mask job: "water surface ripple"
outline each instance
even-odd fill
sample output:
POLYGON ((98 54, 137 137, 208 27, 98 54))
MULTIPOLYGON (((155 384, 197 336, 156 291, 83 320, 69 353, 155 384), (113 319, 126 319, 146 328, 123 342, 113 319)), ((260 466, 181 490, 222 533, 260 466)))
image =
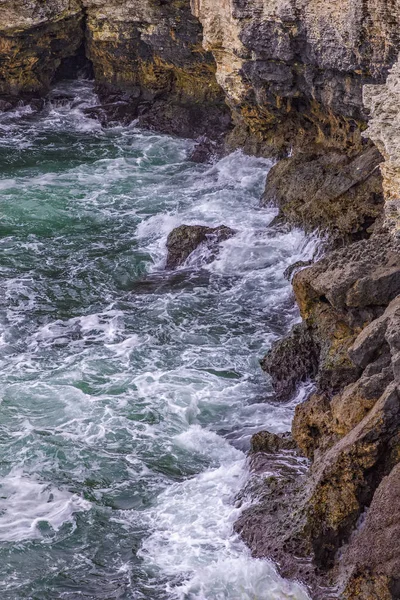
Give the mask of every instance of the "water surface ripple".
POLYGON ((281 432, 290 428, 293 406, 274 406, 268 383, 257 362, 275 338, 283 334, 298 316, 292 302, 290 287, 281 274, 289 264, 312 253, 312 244, 299 232, 283 233, 267 227, 275 212, 258 206, 269 164, 267 160, 248 157, 237 152, 212 165, 195 165, 186 159, 192 143, 137 130, 134 126, 102 128, 97 121, 84 116, 83 109, 98 102, 89 83, 81 82, 53 90, 53 99, 39 116, 24 108, 0 115, 1 206, 0 303, 1 418, 0 423, 0 597, 4 600, 144 600, 259 600, 306 599, 300 586, 283 581, 268 562, 255 561, 231 530, 240 510, 234 500, 247 478, 245 455, 251 434, 262 427, 281 432), (181 223, 225 224, 238 230, 237 235, 223 244, 219 258, 207 266, 200 250, 178 273, 163 273, 166 237, 170 230, 181 223))

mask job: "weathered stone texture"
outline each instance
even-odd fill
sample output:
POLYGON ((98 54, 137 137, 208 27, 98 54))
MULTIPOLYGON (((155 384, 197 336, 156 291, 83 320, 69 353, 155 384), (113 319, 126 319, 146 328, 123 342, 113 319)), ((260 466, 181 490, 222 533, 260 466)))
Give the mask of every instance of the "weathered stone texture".
POLYGON ((182 225, 172 230, 167 239, 167 252, 166 269, 172 269, 182 265, 198 247, 203 247, 207 252, 207 259, 212 260, 218 252, 218 247, 220 243, 235 235, 235 231, 228 227, 223 225, 213 228, 200 225, 182 225))
POLYGON ((104 123, 107 118, 128 121, 138 118, 143 126, 174 134, 195 138, 205 134, 218 140, 230 127, 230 115, 223 92, 215 78, 216 65, 213 56, 202 47, 202 31, 199 21, 190 13, 190 0, 174 0, 167 2, 160 0, 110 0, 55 0, 47 3, 36 0, 1 0, 0 5, 0 95, 11 96, 43 95, 56 76, 63 59, 75 56, 81 48, 92 63, 97 86, 103 105, 98 112, 104 123))
POLYGON ((366 83, 384 83, 389 67, 395 62, 399 46, 400 3, 396 0, 387 1, 379 0, 335 0, 328 2, 321 0, 227 0, 219 2, 212 0, 192 0, 193 10, 204 26, 204 46, 214 54, 217 64, 217 77, 235 111, 236 120, 252 134, 275 146, 291 146, 305 139, 334 146, 348 144, 357 146, 360 140, 357 123, 365 120, 367 115, 362 103, 362 86, 366 83))
POLYGON ((35 0, 0 0, 0 94, 17 97, 32 94, 42 94, 46 92, 63 59, 76 53, 84 39, 84 31, 82 6, 79 0, 55 0, 51 2, 39 2, 35 0))

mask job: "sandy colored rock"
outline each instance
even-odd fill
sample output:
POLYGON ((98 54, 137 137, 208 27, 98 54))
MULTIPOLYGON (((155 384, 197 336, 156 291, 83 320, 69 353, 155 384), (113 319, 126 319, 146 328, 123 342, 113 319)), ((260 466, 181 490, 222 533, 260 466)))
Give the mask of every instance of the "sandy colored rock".
POLYGON ((366 83, 383 83, 390 68, 396 59, 399 45, 398 21, 400 17, 400 5, 398 1, 370 0, 366 4, 359 0, 334 0, 328 3, 322 0, 274 0, 266 2, 259 0, 220 2, 212 0, 192 0, 192 10, 204 26, 204 47, 213 53, 217 64, 217 79, 225 91, 228 101, 234 112, 234 118, 240 133, 236 132, 236 142, 244 143, 251 137, 253 148, 257 147, 257 141, 270 147, 286 149, 312 141, 325 146, 344 148, 347 143, 356 147, 360 142, 360 123, 368 118, 362 102, 362 86, 366 83))
POLYGON ((295 414, 292 425, 292 432, 293 438, 298 446, 305 456, 312 459, 317 450, 325 449, 333 444, 334 440, 332 428, 332 417, 330 401, 326 396, 319 394, 312 394, 307 400, 296 407, 295 414))
POLYGON ((55 0, 51 2, 40 2, 32 0, 1 0, 0 8, 0 93, 12 98, 46 93, 63 60, 77 52, 84 40, 84 21, 81 3, 77 0, 55 0))
POLYGON ((266 431, 261 431, 254 435, 251 440, 251 453, 258 453, 260 452, 270 454, 275 454, 282 451, 291 450, 296 450, 296 443, 293 439, 290 433, 277 434, 266 431))
POLYGON ((364 507, 370 503, 377 487, 390 465, 390 458, 388 450, 396 439, 400 426, 400 399, 397 385, 391 384, 370 412, 349 434, 343 438, 315 462, 312 468, 312 492, 307 508, 307 519, 317 564, 324 568, 332 566, 336 552, 342 543, 348 538, 364 507))

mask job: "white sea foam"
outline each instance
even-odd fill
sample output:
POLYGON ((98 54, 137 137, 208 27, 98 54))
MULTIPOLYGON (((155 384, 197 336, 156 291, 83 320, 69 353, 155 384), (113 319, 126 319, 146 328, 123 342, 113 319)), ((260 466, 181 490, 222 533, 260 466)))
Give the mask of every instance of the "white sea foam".
POLYGON ((47 588, 68 595, 71 588, 53 580, 53 572, 63 572, 78 592, 94 597, 117 597, 124 588, 128 599, 138 597, 142 580, 149 599, 212 600, 266 600, 307 598, 301 587, 281 580, 271 563, 252 560, 248 551, 233 533, 233 524, 240 511, 234 500, 247 478, 245 455, 252 432, 265 428, 278 432, 288 430, 295 404, 277 406, 266 401, 272 396, 268 381, 259 368, 258 359, 298 316, 283 270, 292 263, 313 256, 316 243, 297 230, 284 233, 268 226, 277 211, 258 207, 270 161, 236 152, 211 165, 196 165, 185 160, 192 143, 138 131, 133 126, 104 129, 83 110, 98 103, 91 87, 83 82, 72 88, 62 86, 53 95, 73 94, 76 100, 49 103, 41 117, 25 119, 23 112, 0 116, 0 126, 8 131, 10 151, 45 153, 43 169, 28 153, 27 165, 0 180, 7 235, 0 239, 4 265, 0 298, 2 427, 4 476, 0 520, 0 539, 14 542, 54 536, 60 545, 52 547, 51 566, 24 546, 29 560, 22 575, 17 545, 8 558, 16 561, 12 577, 33 583, 29 592, 19 590, 9 600, 23 600, 42 594, 35 573, 42 572, 47 588), (218 257, 209 264, 201 248, 178 273, 165 274, 166 239, 171 229, 180 224, 230 225, 238 233, 221 245, 218 257), (81 525, 64 546, 58 535, 64 522, 81 525), (114 577, 118 583, 118 592, 102 590, 114 577), (134 542, 143 562, 131 561, 134 542), (89 511, 88 519, 75 519, 79 511, 89 511), (97 574, 86 589, 84 582, 93 573, 97 574), (85 490, 92 501, 83 500, 85 490))
POLYGON ((242 454, 231 447, 218 436, 213 436, 194 425, 184 434, 177 437, 175 442, 199 453, 219 457, 221 464, 219 468, 206 471, 195 478, 173 486, 160 496, 157 507, 147 515, 154 532, 144 543, 141 555, 147 562, 161 569, 172 577, 185 575, 185 582, 169 587, 171 596, 183 600, 251 600, 255 598, 262 600, 288 599, 305 600, 309 597, 303 587, 297 584, 284 581, 270 562, 253 560, 245 547, 232 533, 233 524, 244 507, 235 507, 234 498, 246 481, 245 461, 242 454))
POLYGON ((58 489, 50 484, 46 484, 14 471, 4 478, 0 479, 0 540, 4 542, 13 542, 49 536, 52 531, 57 531, 66 523, 74 523, 74 515, 79 512, 90 510, 90 503, 76 494, 72 494, 65 490, 58 489))

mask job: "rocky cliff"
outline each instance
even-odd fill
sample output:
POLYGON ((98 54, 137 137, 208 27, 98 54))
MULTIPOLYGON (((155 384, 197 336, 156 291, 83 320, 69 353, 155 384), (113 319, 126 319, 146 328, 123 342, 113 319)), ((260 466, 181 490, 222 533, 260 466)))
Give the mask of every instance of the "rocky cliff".
POLYGON ((102 103, 96 114, 101 118, 128 121, 139 117, 143 125, 173 134, 196 137, 206 134, 217 139, 230 127, 230 117, 223 92, 215 78, 216 65, 212 55, 202 46, 202 31, 199 21, 191 14, 189 1, 137 0, 55 0, 47 3, 37 0, 1 0, 0 5, 0 93, 5 101, 12 104, 14 100, 46 93, 52 81, 66 74, 66 65, 73 73, 73 67, 82 62, 82 55, 91 63, 102 103))
MULTIPOLYGON (((292 470, 278 468, 284 453, 278 443, 271 452, 271 444, 257 447, 252 457, 258 500, 239 520, 237 528, 256 556, 274 558, 286 576, 307 581, 314 599, 334 598, 372 600, 391 600, 400 598, 400 548, 397 540, 400 529, 400 516, 396 496, 399 483, 400 439, 400 215, 399 154, 399 67, 396 61, 383 85, 365 85, 363 89, 365 109, 370 111, 369 125, 363 135, 373 141, 383 158, 379 159, 384 201, 362 239, 347 237, 349 220, 342 221, 346 206, 332 222, 334 238, 345 227, 347 242, 310 267, 298 270, 293 277, 293 287, 303 320, 288 338, 277 343, 261 363, 270 376, 281 400, 291 397, 300 382, 311 379, 316 386, 312 395, 296 408, 291 434, 299 450, 292 452, 292 470), (260 484, 263 460, 278 465, 276 482, 260 484), (299 468, 298 455, 308 457, 311 465, 306 473, 299 468)), ((303 193, 303 178, 298 186, 295 168, 282 202, 292 202, 291 209, 306 222, 323 208, 323 199, 313 194, 301 204, 291 185, 303 193)), ((377 151, 372 148, 355 160, 348 174, 349 180, 361 174, 368 154, 377 151)), ((357 197, 367 199, 369 186, 348 200, 348 208, 360 215, 357 197)), ((338 178, 326 178, 322 171, 325 192, 333 194, 338 178)), ((283 160, 275 168, 287 169, 288 160, 283 160)))
POLYGON ((323 259, 309 267, 293 269, 293 287, 303 321, 261 361, 276 387, 278 402, 291 398, 302 381, 313 381, 314 393, 296 409, 291 439, 266 433, 255 436, 250 463, 254 474, 247 491, 254 495, 254 505, 242 514, 236 527, 256 556, 275 559, 284 575, 305 581, 315 599, 334 598, 380 600, 400 598, 399 506, 398 501, 400 451, 400 67, 400 0, 119 0, 0 0, 0 110, 44 95, 54 80, 75 74, 81 67, 92 69, 102 103, 92 111, 99 119, 138 120, 144 126, 188 137, 207 136, 229 148, 243 147, 246 151, 280 158, 269 173, 262 203, 278 205, 280 220, 321 232, 328 241, 323 259), (276 477, 264 476, 274 470, 276 477))
POLYGON ((360 138, 360 128, 368 116, 362 101, 362 86, 369 82, 385 82, 389 67, 396 61, 400 40, 398 28, 400 5, 396 0, 352 0, 325 2, 321 0, 192 0, 193 10, 204 27, 204 46, 214 54, 217 65, 217 79, 225 91, 229 104, 233 108, 237 125, 246 131, 241 134, 257 136, 260 141, 270 143, 274 150, 312 141, 319 143, 325 140, 333 147, 344 143, 358 145, 360 138))
POLYGON ((52 2, 39 2, 24 0, 2 1, 0 3, 0 94, 6 97, 6 101, 11 101, 15 98, 28 97, 34 94, 42 94, 47 92, 50 84, 63 60, 77 53, 83 42, 84 36, 84 28, 82 6, 78 0, 56 0, 52 2))
POLYGON ((213 53, 217 66, 217 79, 223 89, 232 112, 235 128, 228 138, 228 147, 242 146, 251 152, 290 157, 275 166, 269 176, 264 198, 265 203, 273 201, 280 205, 282 218, 307 228, 328 230, 341 240, 363 236, 382 210, 381 180, 377 167, 381 160, 379 153, 369 153, 370 144, 362 134, 368 120, 368 107, 363 104, 363 89, 366 84, 384 84, 389 69, 395 62, 400 45, 398 28, 400 5, 397 1, 369 0, 323 2, 319 0, 234 0, 216 2, 212 0, 192 0, 193 10, 203 25, 205 48, 213 53))

